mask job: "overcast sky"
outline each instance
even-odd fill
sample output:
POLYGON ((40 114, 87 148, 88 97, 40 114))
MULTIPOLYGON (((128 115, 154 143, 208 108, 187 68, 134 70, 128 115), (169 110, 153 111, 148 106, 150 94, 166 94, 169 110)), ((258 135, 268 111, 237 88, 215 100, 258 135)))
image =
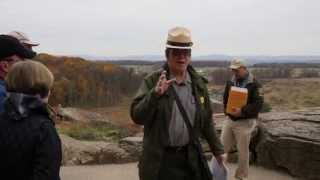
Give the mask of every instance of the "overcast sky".
POLYGON ((116 56, 151 54, 162 54, 168 29, 177 26, 184 26, 191 29, 195 45, 194 54, 198 55, 215 54, 240 55, 320 55, 320 0, 314 0, 49 0, 0 0, 0 33, 7 33, 12 30, 17 30, 27 33, 33 41, 38 41, 42 44, 34 50, 62 55, 83 55, 116 56))

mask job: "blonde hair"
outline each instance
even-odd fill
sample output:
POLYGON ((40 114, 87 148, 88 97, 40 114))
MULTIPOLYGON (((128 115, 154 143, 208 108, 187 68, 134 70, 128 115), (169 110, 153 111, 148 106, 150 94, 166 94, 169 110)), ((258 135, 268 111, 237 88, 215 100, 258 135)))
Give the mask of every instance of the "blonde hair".
POLYGON ((44 65, 42 63, 30 60, 18 62, 11 67, 6 77, 6 87, 8 92, 13 92, 27 94, 31 95, 35 95, 39 94, 42 98, 47 97, 49 92, 53 85, 54 77, 51 71, 44 65))

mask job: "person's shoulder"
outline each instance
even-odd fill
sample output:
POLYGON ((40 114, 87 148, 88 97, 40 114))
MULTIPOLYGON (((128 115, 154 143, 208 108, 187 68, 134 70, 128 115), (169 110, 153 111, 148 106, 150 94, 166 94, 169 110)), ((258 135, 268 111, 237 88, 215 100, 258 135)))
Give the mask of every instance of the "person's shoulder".
POLYGON ((0 95, 5 95, 6 93, 6 89, 5 84, 1 79, 0 82, 0 95))
POLYGON ((262 85, 259 80, 254 77, 252 83, 252 85, 256 88, 262 88, 262 85))
POLYGON ((44 117, 40 119, 38 126, 38 132, 40 136, 41 139, 39 140, 49 139, 46 137, 50 137, 50 139, 54 141, 59 143, 60 139, 59 135, 58 134, 57 130, 54 124, 51 119, 47 118, 48 117, 44 117))
POLYGON ((39 134, 41 138, 48 136, 57 135, 57 132, 54 123, 48 116, 40 114, 39 114, 28 117, 30 118, 28 119, 34 122, 31 123, 33 124, 34 132, 39 134))
POLYGON ((33 113, 31 114, 27 117, 27 121, 32 122, 32 123, 35 128, 40 127, 40 128, 45 125, 47 124, 51 124, 50 125, 54 126, 54 123, 53 122, 48 115, 41 113, 33 113))
POLYGON ((229 87, 234 86, 235 83, 231 80, 227 80, 225 83, 225 85, 227 88, 231 88, 229 87))
POLYGON ((162 71, 163 71, 163 69, 160 69, 156 70, 148 74, 144 79, 148 84, 151 83, 153 84, 157 82, 160 76, 162 71))
MULTIPOLYGON (((7 122, 9 118, 8 117, 8 113, 6 111, 2 111, 1 113, 0 111, 0 124, 1 124, 6 123, 6 120, 7 122)), ((0 125, 0 129, 2 126, 0 125)))
POLYGON ((188 68, 188 72, 192 79, 194 79, 198 81, 198 83, 204 84, 208 84, 209 82, 207 78, 200 74, 195 70, 193 66, 189 65, 188 68))
POLYGON ((0 80, 0 87, 5 87, 5 81, 4 80, 0 80))
POLYGON ((248 86, 250 86, 254 88, 261 88, 262 86, 260 82, 258 80, 254 75, 250 73, 248 79, 248 86))
POLYGON ((199 75, 200 80, 201 78, 202 83, 207 84, 209 83, 209 80, 205 77, 201 75, 199 75))
POLYGON ((157 77, 159 77, 161 73, 163 70, 164 69, 158 69, 154 71, 153 71, 146 76, 145 79, 151 79, 157 77))

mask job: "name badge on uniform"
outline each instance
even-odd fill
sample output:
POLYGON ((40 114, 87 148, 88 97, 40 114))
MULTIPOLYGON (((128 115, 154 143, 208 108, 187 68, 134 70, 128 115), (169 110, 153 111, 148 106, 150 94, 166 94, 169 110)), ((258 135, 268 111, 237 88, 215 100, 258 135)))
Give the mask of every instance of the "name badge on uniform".
POLYGON ((203 96, 201 96, 200 99, 200 103, 203 104, 204 104, 205 100, 203 96))

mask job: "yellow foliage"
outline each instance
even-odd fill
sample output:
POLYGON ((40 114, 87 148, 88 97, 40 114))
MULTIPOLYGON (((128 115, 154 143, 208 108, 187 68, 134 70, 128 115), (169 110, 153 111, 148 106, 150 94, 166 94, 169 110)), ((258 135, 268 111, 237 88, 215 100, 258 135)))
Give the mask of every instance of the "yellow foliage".
POLYGON ((50 104, 55 105, 60 104, 70 106, 95 106, 110 105, 118 101, 123 95, 127 95, 131 93, 134 93, 140 83, 132 81, 135 77, 138 81, 143 77, 134 76, 127 70, 117 65, 105 62, 100 62, 88 61, 82 58, 61 56, 54 56, 47 54, 39 54, 34 60, 39 61, 46 65, 53 73, 55 77, 55 81, 50 100, 50 104))

